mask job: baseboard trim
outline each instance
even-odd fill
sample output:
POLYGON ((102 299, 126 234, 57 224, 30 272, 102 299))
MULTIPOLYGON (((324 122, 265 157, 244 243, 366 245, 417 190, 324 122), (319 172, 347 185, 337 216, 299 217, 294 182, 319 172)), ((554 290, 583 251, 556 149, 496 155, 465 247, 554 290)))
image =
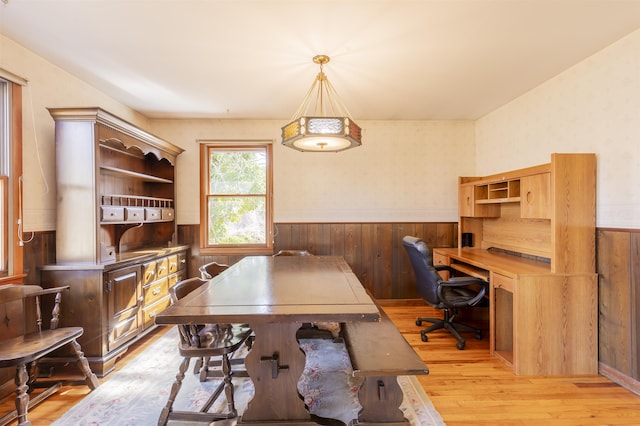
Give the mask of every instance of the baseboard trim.
POLYGON ((599 373, 604 376, 621 386, 625 388, 638 395, 640 395, 640 381, 634 379, 611 367, 599 362, 599 373))

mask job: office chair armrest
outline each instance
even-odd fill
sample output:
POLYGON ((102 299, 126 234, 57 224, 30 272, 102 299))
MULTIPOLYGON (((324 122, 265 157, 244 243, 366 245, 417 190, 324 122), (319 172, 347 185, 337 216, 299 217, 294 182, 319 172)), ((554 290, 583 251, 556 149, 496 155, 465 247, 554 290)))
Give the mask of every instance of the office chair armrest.
POLYGON ((443 301, 442 290, 443 287, 465 287, 471 285, 476 284, 480 285, 480 289, 478 292, 478 294, 468 301, 467 306, 474 306, 482 300, 486 294, 488 286, 486 282, 480 279, 472 277, 464 276, 466 277, 454 277, 446 281, 441 282, 437 290, 439 298, 443 301))
POLYGON ((457 286, 462 286, 474 284, 478 284, 484 287, 488 286, 486 282, 478 278, 467 276, 461 276, 459 277, 452 277, 448 280, 441 283, 441 285, 452 287, 457 286))
POLYGON ((434 269, 437 271, 448 271, 453 274, 457 272, 457 271, 450 266, 448 265, 434 265, 434 269))

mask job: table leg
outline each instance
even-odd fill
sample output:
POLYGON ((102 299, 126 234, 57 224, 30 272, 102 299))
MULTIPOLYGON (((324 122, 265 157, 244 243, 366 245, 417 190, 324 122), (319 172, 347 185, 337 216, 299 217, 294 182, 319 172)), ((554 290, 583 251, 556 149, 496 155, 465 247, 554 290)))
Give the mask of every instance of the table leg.
POLYGON ((359 402, 363 406, 358 416, 358 424, 366 425, 405 426, 409 425, 408 421, 404 416, 403 412, 399 408, 403 400, 403 393, 396 376, 366 376, 359 392, 359 402))
POLYGON ((305 363, 305 356, 296 338, 296 332, 301 325, 298 323, 249 324, 256 335, 252 348, 245 361, 246 369, 255 387, 255 393, 238 423, 243 424, 258 424, 266 422, 280 422, 284 424, 311 423, 310 415, 304 404, 303 400, 297 389, 297 384, 304 369, 305 363))

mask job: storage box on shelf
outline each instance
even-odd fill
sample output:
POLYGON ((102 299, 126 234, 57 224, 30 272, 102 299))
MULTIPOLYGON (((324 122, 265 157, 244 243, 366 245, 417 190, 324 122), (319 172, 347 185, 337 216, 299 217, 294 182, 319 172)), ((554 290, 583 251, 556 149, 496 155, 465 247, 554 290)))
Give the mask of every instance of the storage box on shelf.
POLYGON ((154 316, 169 304, 168 287, 186 276, 187 247, 178 245, 175 218, 175 162, 182 149, 147 132, 99 108, 53 108, 49 110, 56 123, 57 195, 56 264, 42 267, 43 286, 69 285, 71 290, 61 316, 63 322, 70 325, 81 325, 86 330, 80 342, 93 370, 100 376, 106 375, 129 345, 154 327, 154 316))

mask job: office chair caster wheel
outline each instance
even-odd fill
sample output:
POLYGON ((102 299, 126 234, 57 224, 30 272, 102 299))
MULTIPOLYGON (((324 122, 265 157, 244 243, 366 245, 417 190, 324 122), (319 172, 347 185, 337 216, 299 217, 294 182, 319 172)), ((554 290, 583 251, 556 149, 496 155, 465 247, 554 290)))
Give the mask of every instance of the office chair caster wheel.
POLYGON ((475 339, 478 340, 482 340, 482 332, 477 332, 475 335, 475 339))
POLYGON ((462 350, 465 348, 465 343, 463 340, 462 342, 458 342, 456 345, 457 349, 462 350))
POLYGON ((422 321, 418 319, 419 320, 415 320, 417 321, 415 322, 417 326, 421 326, 422 325, 422 321))
POLYGON ((421 333, 421 339, 423 342, 427 342, 428 341, 428 337, 427 337, 426 333, 421 333))

